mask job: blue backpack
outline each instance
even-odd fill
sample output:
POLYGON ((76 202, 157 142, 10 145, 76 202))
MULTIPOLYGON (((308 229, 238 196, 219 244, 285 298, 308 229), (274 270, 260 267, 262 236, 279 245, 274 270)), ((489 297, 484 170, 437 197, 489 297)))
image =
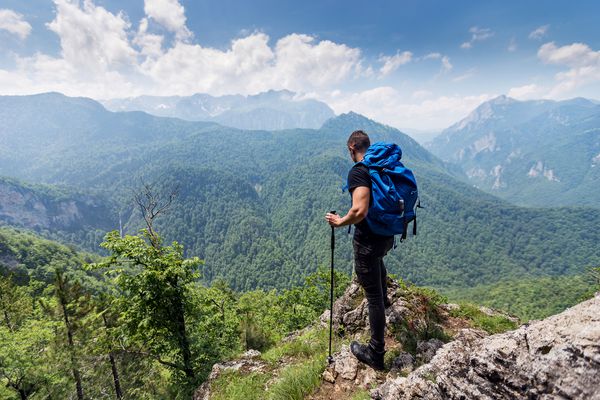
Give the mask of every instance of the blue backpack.
POLYGON ((416 235, 417 226, 416 219, 416 208, 420 206, 418 199, 418 192, 416 180, 412 171, 404 166, 401 161, 402 152, 399 146, 392 143, 378 142, 373 144, 368 148, 362 161, 356 164, 362 164, 368 167, 372 183, 372 198, 366 219, 370 228, 374 233, 386 236, 401 235, 401 241, 406 239, 409 222, 413 222, 413 235, 416 235))

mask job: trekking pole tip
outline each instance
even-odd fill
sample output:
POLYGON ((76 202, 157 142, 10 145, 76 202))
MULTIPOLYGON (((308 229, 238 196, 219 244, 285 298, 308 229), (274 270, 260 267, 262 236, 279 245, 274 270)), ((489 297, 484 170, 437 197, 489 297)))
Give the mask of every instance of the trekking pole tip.
POLYGON ((327 362, 328 360, 328 364, 332 364, 334 360, 332 356, 330 355, 329 357, 328 355, 327 362))

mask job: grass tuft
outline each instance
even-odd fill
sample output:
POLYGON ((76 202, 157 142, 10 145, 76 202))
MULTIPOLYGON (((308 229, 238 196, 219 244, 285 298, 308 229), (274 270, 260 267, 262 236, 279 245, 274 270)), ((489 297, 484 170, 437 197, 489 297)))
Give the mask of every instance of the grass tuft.
POLYGON ((276 362, 283 357, 302 358, 308 358, 316 354, 326 351, 328 347, 328 331, 324 329, 319 329, 315 330, 310 330, 302 335, 295 338, 293 340, 272 348, 262 354, 262 359, 272 363, 276 362))
POLYGON ((462 303, 459 308, 450 312, 451 316, 465 318, 471 321, 474 327, 482 329, 491 334, 501 333, 510 330, 516 329, 518 324, 501 315, 494 316, 490 316, 481 311, 479 308, 471 304, 462 303))
POLYGON ((282 372, 279 379, 269 388, 269 400, 301 400, 314 391, 318 387, 321 382, 321 375, 325 369, 326 363, 324 357, 316 357, 305 362, 287 367, 282 372))
POLYGON ((244 376, 240 376, 238 372, 226 372, 219 376, 211 385, 211 399, 216 400, 260 400, 264 399, 265 393, 265 385, 269 377, 267 374, 257 373, 250 373, 244 376))

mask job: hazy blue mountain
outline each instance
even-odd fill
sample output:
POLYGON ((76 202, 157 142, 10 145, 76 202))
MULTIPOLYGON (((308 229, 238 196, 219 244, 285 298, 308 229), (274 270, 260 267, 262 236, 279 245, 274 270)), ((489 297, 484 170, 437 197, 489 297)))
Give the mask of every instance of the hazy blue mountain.
MULTIPOLYGON (((29 139, 0 142, 0 153, 15 155, 18 167, 9 162, 0 162, 0 174, 11 175, 34 182, 68 184, 82 192, 100 190, 119 206, 127 232, 134 233, 143 226, 132 200, 132 191, 140 188, 140 179, 156 183, 156 190, 166 192, 179 186, 179 194, 173 208, 158 221, 157 226, 167 242, 179 239, 190 254, 198 255, 207 262, 202 269, 204 279, 224 278, 239 290, 257 287, 282 287, 302 281, 306 274, 329 262, 329 229, 322 216, 331 208, 345 213, 350 204, 349 195, 341 191, 351 164, 346 147, 348 134, 357 129, 368 131, 373 141, 384 140, 397 142, 403 149, 405 164, 416 172, 424 209, 419 211, 419 235, 400 245, 386 260, 391 271, 417 283, 441 287, 465 287, 528 276, 550 276, 580 273, 588 266, 600 263, 599 210, 579 208, 530 209, 514 206, 455 178, 447 165, 402 132, 353 113, 346 114, 330 119, 319 129, 297 129, 277 131, 241 130, 210 123, 155 117, 139 112, 112 113, 90 100, 53 95, 0 98, 5 107, 0 110, 0 116, 10 124, 0 131, 8 139, 14 131, 29 139), (20 110, 26 110, 28 118, 9 119, 20 110)), ((336 268, 351 270, 351 238, 339 229, 336 268)))
POLYGON ((192 122, 171 118, 160 118, 141 112, 126 112, 116 113, 107 111, 101 104, 91 99, 68 97, 58 93, 47 93, 31 96, 0 96, 0 174, 21 178, 26 180, 57 183, 74 181, 81 172, 76 164, 69 165, 66 160, 75 163, 79 160, 88 161, 98 160, 102 166, 95 170, 99 173, 108 166, 128 158, 132 149, 137 146, 143 146, 159 141, 165 143, 201 130, 214 123, 192 122), (59 169, 61 174, 55 175, 59 169))
POLYGON ((445 130, 429 144, 428 148, 441 159, 459 164, 471 183, 482 189, 519 204, 539 206, 574 205, 600 206, 600 106, 595 102, 581 98, 563 101, 517 101, 503 95, 479 106, 466 118, 445 130))
POLYGON ((271 90, 260 94, 247 96, 237 95, 213 96, 206 94, 197 94, 190 96, 141 96, 132 98, 114 99, 103 101, 104 105, 111 111, 143 111, 156 116, 174 117, 192 121, 212 121, 228 126, 244 129, 276 130, 298 128, 319 128, 324 121, 334 116, 333 110, 326 104, 316 100, 309 99, 297 100, 294 93, 286 90, 278 91, 271 90))

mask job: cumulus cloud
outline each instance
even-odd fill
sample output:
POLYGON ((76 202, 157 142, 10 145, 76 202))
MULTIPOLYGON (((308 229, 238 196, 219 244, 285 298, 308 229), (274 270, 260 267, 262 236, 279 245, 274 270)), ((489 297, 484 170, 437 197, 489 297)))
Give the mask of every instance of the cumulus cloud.
POLYGON ((530 100, 537 99, 541 98, 545 96, 547 92, 547 88, 534 84, 525 85, 511 88, 507 93, 508 97, 514 98, 520 100, 530 100))
POLYGON ((76 68, 81 72, 100 72, 134 63, 136 56, 136 51, 131 47, 127 34, 130 24, 122 13, 112 14, 102 7, 96 6, 89 0, 84 1, 82 7, 77 3, 67 0, 54 0, 56 7, 56 18, 46 26, 60 37, 61 53, 64 61, 76 68))
POLYGON ((475 42, 482 41, 494 36, 494 32, 488 28, 481 28, 474 26, 469 29, 469 31, 471 34, 470 40, 462 43, 460 47, 463 49, 468 49, 472 48, 475 42))
POLYGON ((32 28, 30 24, 24 20, 24 16, 12 10, 8 9, 0 9, 0 30, 4 30, 16 35, 20 37, 21 39, 25 39, 31 32, 32 28))
POLYGON ((530 39, 539 40, 546 36, 548 30, 550 26, 551 25, 544 25, 537 28, 530 33, 529 36, 530 39))
POLYGON ((401 53, 399 52, 393 56, 380 56, 379 61, 383 63, 383 65, 380 70, 381 76, 385 76, 391 73, 401 66, 410 62, 413 57, 413 53, 409 51, 405 51, 401 53))
POLYGON ((190 38, 192 34, 187 27, 186 24, 185 10, 178 0, 144 0, 144 11, 147 16, 155 21, 166 29, 176 34, 177 39, 184 40, 190 38))
POLYGON ((151 57, 159 57, 162 53, 162 47, 164 38, 162 35, 154 34, 148 32, 148 22, 147 18, 144 18, 140 21, 137 33, 133 40, 133 44, 137 45, 140 49, 141 54, 151 57))
POLYGON ((590 48, 587 44, 581 43, 574 43, 559 47, 553 42, 549 42, 540 47, 537 54, 539 59, 546 64, 564 65, 570 68, 555 75, 557 83, 550 92, 549 96, 553 98, 560 98, 568 95, 575 89, 586 84, 600 82, 600 51, 596 51, 590 48))
MULTIPOLYGON (((302 34, 291 34, 281 38, 273 44, 266 34, 258 32, 233 40, 227 49, 217 49, 184 40, 177 40, 165 46, 165 37, 152 26, 151 15, 143 18, 137 27, 132 26, 125 14, 111 12, 91 1, 54 0, 57 15, 46 27, 59 37, 61 48, 60 56, 52 56, 40 53, 26 57, 16 56, 16 69, 2 72, 3 93, 27 93, 54 90, 70 95, 82 95, 97 98, 132 96, 141 94, 168 95, 189 95, 200 91, 216 95, 236 93, 251 94, 270 89, 286 89, 298 91, 330 90, 334 85, 373 73, 370 67, 364 68, 360 49, 302 34)), ((185 27, 185 20, 179 24, 171 24, 172 29, 185 27)))

